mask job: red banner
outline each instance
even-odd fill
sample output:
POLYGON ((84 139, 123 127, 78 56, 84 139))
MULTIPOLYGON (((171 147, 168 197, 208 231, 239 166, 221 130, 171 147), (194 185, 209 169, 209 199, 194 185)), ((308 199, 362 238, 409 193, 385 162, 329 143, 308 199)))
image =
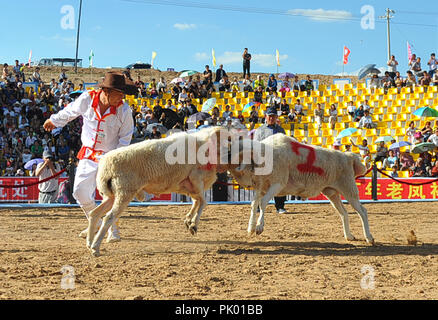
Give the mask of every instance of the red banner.
MULTIPOLYGON (((2 185, 26 185, 38 181, 38 178, 28 177, 19 178, 17 177, 0 177, 0 203, 5 202, 18 202, 27 203, 38 202, 39 193, 38 184, 28 187, 7 188, 3 188, 2 185)), ((171 201, 171 194, 163 194, 163 195, 155 197, 151 200, 156 201, 171 201)), ((66 180, 68 178, 58 178, 58 182, 60 183, 66 180)), ((96 192, 96 200, 102 200, 98 192, 96 192)))

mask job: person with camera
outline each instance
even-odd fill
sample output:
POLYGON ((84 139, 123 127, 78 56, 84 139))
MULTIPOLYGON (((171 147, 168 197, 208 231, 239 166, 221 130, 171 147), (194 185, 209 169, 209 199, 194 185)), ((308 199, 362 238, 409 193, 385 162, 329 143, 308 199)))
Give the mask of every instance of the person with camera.
MULTIPOLYGON (((54 178, 38 185, 39 190, 39 194, 38 203, 42 204, 45 203, 56 203, 57 196, 58 190, 58 178, 54 178)), ((53 156, 50 151, 44 151, 43 156, 43 162, 39 163, 36 168, 35 174, 39 179, 40 181, 50 177, 56 174, 59 170, 59 168, 55 168, 55 164, 53 162, 53 156)))

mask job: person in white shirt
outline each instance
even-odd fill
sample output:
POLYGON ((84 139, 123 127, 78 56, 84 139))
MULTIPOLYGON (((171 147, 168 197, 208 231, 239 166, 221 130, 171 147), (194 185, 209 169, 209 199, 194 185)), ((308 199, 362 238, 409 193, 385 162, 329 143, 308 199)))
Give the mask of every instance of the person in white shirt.
POLYGON ((160 93, 165 93, 166 91, 167 84, 166 83, 164 78, 162 77, 160 77, 160 80, 157 85, 157 91, 160 93))
POLYGON ((353 101, 349 101, 348 103, 347 110, 348 113, 353 119, 355 115, 356 108, 353 103, 353 101))
POLYGON ((391 55, 391 57, 387 64, 388 66, 388 72, 389 72, 391 77, 394 78, 397 71, 397 67, 398 63, 396 60, 394 55, 391 55))
POLYGON ((364 113, 364 115, 360 120, 358 124, 358 127, 361 128, 365 128, 370 129, 375 127, 375 125, 373 122, 368 110, 365 110, 364 113))
POLYGON ((297 104, 294 106, 294 110, 295 116, 302 115, 304 115, 303 110, 303 105, 301 105, 300 100, 301 99, 297 99, 297 104))
POLYGON ((435 57, 435 53, 433 53, 432 52, 431 57, 427 64, 428 64, 430 71, 429 69, 429 74, 432 78, 433 77, 435 73, 436 75, 436 71, 438 67, 438 61, 435 57))
MULTIPOLYGON (((57 113, 50 116, 43 126, 46 131, 51 131, 58 127, 63 127, 69 122, 82 115, 83 121, 81 137, 82 146, 77 156, 79 160, 75 176, 73 190, 73 196, 81 207, 88 219, 90 213, 96 206, 94 195, 96 188, 96 177, 99 160, 108 152, 117 148, 129 145, 131 141, 134 129, 134 124, 131 107, 123 101, 125 94, 134 94, 138 91, 133 81, 125 77, 122 73, 108 72, 105 77, 98 85, 100 89, 96 91, 87 91, 83 93, 73 102, 57 113)), ((115 221, 108 232, 107 242, 120 241, 119 230, 115 221)), ((87 237, 88 228, 80 232, 80 237, 87 237)))
MULTIPOLYGON (((370 151, 368 145, 367 139, 363 139, 362 141, 362 145, 357 145, 350 139, 351 144, 359 149, 359 152, 365 163, 366 164, 368 164, 371 160, 371 156, 370 151)), ((368 169, 368 166, 367 167, 368 169)))
POLYGON ((429 137, 427 141, 430 142, 434 143, 436 147, 437 146, 438 148, 438 128, 435 128, 434 133, 431 135, 429 137))

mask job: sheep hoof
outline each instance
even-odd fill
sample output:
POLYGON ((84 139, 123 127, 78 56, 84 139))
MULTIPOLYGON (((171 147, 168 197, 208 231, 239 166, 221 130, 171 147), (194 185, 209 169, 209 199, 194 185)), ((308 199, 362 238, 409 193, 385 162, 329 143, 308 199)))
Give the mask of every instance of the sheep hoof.
POLYGON ((347 236, 345 237, 347 241, 356 241, 356 238, 352 235, 347 236))
POLYGON ((189 230, 193 236, 194 235, 197 233, 197 226, 190 226, 189 229, 189 230))
POLYGON ((91 252, 92 256, 97 257, 101 256, 100 255, 100 254, 99 250, 97 250, 91 249, 91 252))
POLYGON ((376 244, 374 239, 372 238, 370 239, 366 239, 367 243, 371 244, 373 246, 377 245, 376 244))
POLYGON ((264 231, 263 226, 260 226, 256 227, 256 232, 255 230, 256 235, 260 235, 263 231, 263 229, 264 231))
POLYGON ((190 220, 184 220, 184 224, 188 230, 189 228, 190 230, 190 220))

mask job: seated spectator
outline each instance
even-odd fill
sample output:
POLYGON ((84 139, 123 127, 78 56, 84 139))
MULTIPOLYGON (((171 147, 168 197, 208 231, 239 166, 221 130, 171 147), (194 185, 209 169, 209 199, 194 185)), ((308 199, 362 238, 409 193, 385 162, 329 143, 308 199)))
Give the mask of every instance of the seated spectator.
MULTIPOLYGON (((404 86, 404 81, 400 74, 401 73, 397 71, 395 76, 394 78, 394 82, 395 86, 399 89, 404 86)), ((399 92, 400 94, 400 89, 399 92)))
POLYGON ((267 97, 267 102, 268 106, 276 109, 277 111, 279 108, 281 103, 281 99, 278 95, 278 92, 276 91, 270 91, 269 95, 267 97))
POLYGON ((434 130, 434 133, 428 137, 427 142, 431 142, 435 144, 436 147, 438 147, 438 128, 437 126, 434 130))
POLYGON ((231 84, 229 80, 227 75, 224 75, 222 79, 219 82, 219 91, 225 91, 229 92, 231 88, 231 84))
POLYGON ((386 168, 393 168, 394 166, 398 167, 398 162, 399 160, 397 156, 395 155, 393 150, 389 150, 388 153, 388 157, 383 160, 383 165, 382 163, 383 170, 386 170, 386 168))
POLYGON ((368 110, 370 113, 371 115, 371 107, 368 100, 365 100, 364 105, 363 103, 364 111, 368 110))
POLYGON ((381 83, 380 79, 377 74, 373 74, 373 75, 370 82, 370 88, 372 89, 376 89, 381 87, 381 83))
POLYGON ((431 123, 432 122, 428 121, 424 124, 426 125, 420 130, 422 138, 422 142, 427 142, 428 138, 433 134, 433 128, 431 127, 431 123))
POLYGON ((429 176, 432 177, 438 177, 438 161, 435 161, 434 165, 429 171, 429 176))
POLYGON ((307 75, 306 81, 305 81, 304 85, 306 92, 307 90, 308 95, 310 95, 311 91, 314 90, 313 82, 310 77, 310 75, 307 75))
POLYGON ((425 165, 423 158, 419 157, 415 163, 416 164, 412 167, 411 168, 412 173, 414 177, 427 177, 428 175, 428 171, 425 165))
POLYGON ((335 128, 335 127, 337 120, 338 112, 335 104, 331 104, 329 112, 329 121, 330 127, 333 131, 335 128))
POLYGON ((258 113, 257 109, 255 105, 254 104, 251 108, 251 112, 249 117, 249 121, 251 125, 250 130, 254 129, 256 123, 258 123, 258 113))
POLYGON ((240 123, 244 124, 245 122, 245 117, 244 117, 242 112, 240 109, 238 112, 237 120, 238 119, 240 123))
POLYGON ((301 89, 305 89, 303 88, 302 88, 300 83, 299 78, 298 76, 295 76, 294 79, 292 86, 292 89, 295 91, 304 91, 301 89))
POLYGON ((222 117, 226 119, 231 118, 233 118, 233 113, 230 109, 230 105, 226 105, 225 107, 225 111, 222 113, 222 117))
POLYGON ((155 127, 152 127, 152 131, 150 135, 150 139, 159 139, 161 138, 161 134, 158 130, 157 126, 153 126, 155 127))
POLYGON ((407 77, 404 81, 404 85, 407 87, 412 87, 417 85, 417 81, 413 73, 409 70, 408 72, 407 70, 407 77))
POLYGON ((285 116, 289 115, 290 111, 290 108, 288 104, 287 103, 286 99, 283 99, 280 105, 281 116, 282 115, 287 115, 285 116))
POLYGON ((216 118, 219 118, 220 117, 220 113, 219 108, 215 106, 212 111, 212 116, 216 116, 216 118))
POLYGON ((153 78, 149 84, 148 87, 149 93, 151 98, 155 99, 158 95, 156 80, 153 78))
POLYGON ((392 172, 391 170, 390 176, 394 178, 398 178, 399 177, 398 173, 398 169, 397 165, 396 165, 392 167, 392 172))
POLYGON ((364 115, 360 120, 358 124, 359 129, 360 128, 364 128, 369 129, 376 128, 377 126, 374 122, 373 124, 372 118, 370 115, 368 110, 366 110, 365 112, 364 110, 364 115))
POLYGON ((252 85, 252 80, 251 82, 250 77, 247 73, 243 81, 243 91, 253 92, 254 91, 252 85))
POLYGON ((347 113, 352 117, 350 118, 354 119, 356 110, 356 108, 353 103, 353 101, 349 101, 347 107, 347 113))
POLYGON ((189 98, 187 92, 185 88, 184 87, 178 97, 178 102, 180 103, 184 102, 188 102, 189 98))
POLYGON ((388 149, 385 145, 385 142, 383 141, 382 140, 377 148, 376 155, 374 161, 375 162, 382 161, 386 158, 388 157, 388 149))
POLYGON ((262 86, 258 86, 254 94, 254 102, 263 103, 263 88, 262 86))
POLYGON ((300 99, 297 99, 296 101, 296 105, 294 107, 294 113, 296 117, 300 116, 304 116, 303 107, 303 105, 301 105, 300 99))
POLYGON ((262 87, 262 91, 265 87, 264 82, 260 75, 257 76, 257 80, 255 80, 254 84, 254 88, 262 87))
POLYGON ((282 82, 282 86, 279 91, 281 92, 283 97, 284 97, 286 92, 290 92, 291 90, 289 79, 289 77, 286 77, 284 81, 282 82))
POLYGON ((432 78, 432 85, 437 86, 438 86, 438 72, 435 72, 432 78))
POLYGON ((173 99, 179 101, 177 102, 181 102, 179 100, 179 96, 182 91, 182 89, 179 84, 180 83, 176 83, 172 88, 171 90, 172 98, 173 99))
POLYGON ((31 81, 40 83, 41 82, 42 82, 41 76, 39 72, 41 68, 37 67, 36 68, 33 74, 32 73, 31 81))
POLYGON ((231 91, 234 92, 239 92, 240 90, 240 85, 238 81, 237 77, 234 77, 232 82, 231 83, 231 91))
POLYGON ((419 57, 417 57, 415 61, 412 62, 410 69, 410 71, 412 71, 415 76, 420 77, 422 74, 421 62, 421 58, 419 57))
POLYGON ((175 107, 172 103, 172 100, 170 99, 168 99, 166 105, 163 107, 171 110, 172 110, 176 112, 178 111, 176 107, 176 105, 175 107))
POLYGON ((270 92, 277 91, 277 80, 275 78, 274 74, 270 74, 268 81, 268 82, 267 86, 266 91, 270 92))
POLYGON ((407 170, 412 167, 415 163, 413 158, 409 151, 407 149, 405 152, 401 153, 400 158, 400 170, 407 170))
POLYGON ((363 105, 360 105, 358 109, 355 111, 354 116, 354 121, 357 122, 361 120, 361 119, 365 114, 364 110, 363 105))
POLYGON ((393 79, 388 71, 386 71, 384 76, 381 81, 382 85, 385 90, 386 93, 387 91, 387 89, 394 87, 395 87, 395 84, 393 79))
POLYGON ((324 122, 324 111, 322 108, 320 103, 317 103, 314 112, 314 119, 318 126, 319 131, 322 127, 322 123, 324 122))
POLYGON ((432 80, 430 74, 426 71, 424 71, 422 76, 419 81, 419 85, 424 86, 429 86, 431 84, 432 80))
POLYGON ((416 133, 418 132, 418 128, 415 127, 415 123, 414 121, 410 121, 408 129, 406 131, 406 136, 408 137, 408 141, 413 145, 415 144, 416 140, 416 133))
POLYGON ((159 94, 166 93, 166 91, 167 85, 165 80, 164 77, 160 77, 160 80, 157 85, 157 90, 159 94))

